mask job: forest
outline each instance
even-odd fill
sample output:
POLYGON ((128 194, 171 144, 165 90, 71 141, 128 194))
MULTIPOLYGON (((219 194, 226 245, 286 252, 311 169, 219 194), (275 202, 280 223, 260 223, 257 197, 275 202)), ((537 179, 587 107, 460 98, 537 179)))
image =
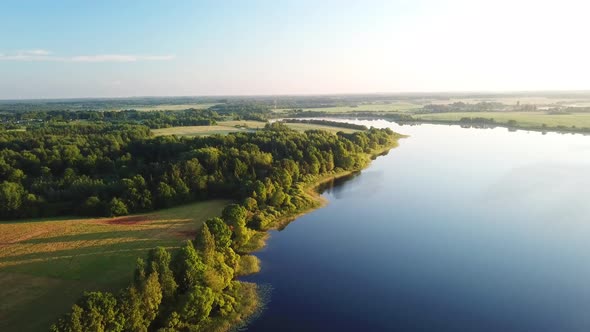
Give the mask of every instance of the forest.
POLYGON ((236 280, 240 264, 244 264, 250 243, 259 231, 271 228, 279 219, 313 207, 316 203, 303 188, 324 175, 357 170, 367 165, 370 154, 392 147, 399 136, 389 129, 368 129, 348 134, 341 132, 335 134, 319 130, 300 132, 292 130, 281 122, 269 123, 263 130, 193 138, 166 136, 154 137, 147 125, 138 123, 128 112, 117 116, 118 121, 105 121, 106 114, 98 115, 103 120, 89 120, 83 112, 42 112, 34 116, 43 120, 22 130, 0 130, 0 216, 13 221, 24 218, 76 215, 93 216, 119 216, 146 212, 191 202, 217 198, 231 199, 235 202, 224 209, 221 217, 209 219, 194 240, 186 242, 178 251, 155 247, 145 260, 140 258, 133 278, 128 287, 118 292, 88 292, 74 305, 69 313, 53 325, 52 331, 185 331, 208 330, 218 321, 238 309, 244 285, 236 280))

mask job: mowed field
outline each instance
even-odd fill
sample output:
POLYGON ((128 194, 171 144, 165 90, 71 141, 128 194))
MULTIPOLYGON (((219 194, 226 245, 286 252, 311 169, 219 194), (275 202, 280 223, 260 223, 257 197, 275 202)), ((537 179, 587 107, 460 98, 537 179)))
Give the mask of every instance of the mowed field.
MULTIPOLYGON (((263 128, 266 124, 266 122, 253 121, 224 121, 212 126, 186 126, 157 129, 151 131, 157 136, 169 135, 186 136, 203 136, 217 134, 221 134, 223 135, 234 132, 251 132, 255 130, 263 128)), ((319 129, 335 133, 340 131, 348 133, 355 132, 356 130, 346 128, 334 127, 322 125, 299 123, 286 123, 286 125, 295 130, 302 131, 319 129)))
POLYGON ((148 250, 157 246, 172 248, 178 247, 185 239, 192 239, 203 222, 209 218, 220 215, 223 208, 229 201, 211 200, 159 211, 149 214, 112 218, 20 221, 0 223, 0 310, 0 331, 46 331, 52 323, 71 307, 84 291, 99 290, 117 291, 128 284, 131 280, 137 258, 146 256, 148 250))
POLYGON ((414 115, 417 117, 426 120, 458 121, 464 117, 474 117, 493 118, 496 122, 505 123, 511 120, 516 120, 519 126, 528 127, 539 127, 544 124, 549 127, 566 126, 564 127, 590 128, 590 113, 553 114, 548 114, 544 112, 460 112, 456 113, 442 113, 434 114, 414 115))

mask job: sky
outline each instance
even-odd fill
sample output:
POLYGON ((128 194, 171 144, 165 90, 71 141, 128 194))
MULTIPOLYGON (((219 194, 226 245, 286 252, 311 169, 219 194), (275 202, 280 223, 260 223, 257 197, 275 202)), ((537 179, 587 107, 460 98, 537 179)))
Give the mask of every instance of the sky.
POLYGON ((311 0, 153 1, 2 0, 0 7, 0 99, 161 96, 308 94, 372 93, 389 92, 590 90, 590 45, 588 41, 590 4, 580 0, 543 1, 523 0, 432 0, 394 1, 311 0))

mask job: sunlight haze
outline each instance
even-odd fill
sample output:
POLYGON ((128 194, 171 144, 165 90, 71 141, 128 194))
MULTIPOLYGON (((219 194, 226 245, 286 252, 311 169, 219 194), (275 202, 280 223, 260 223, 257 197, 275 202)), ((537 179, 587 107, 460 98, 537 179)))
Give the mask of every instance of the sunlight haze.
POLYGON ((41 1, 4 1, 0 16, 0 99, 193 95, 302 94, 443 91, 590 90, 588 81, 590 50, 585 38, 590 25, 586 17, 590 6, 584 1, 450 1, 240 1, 231 2, 201 1, 104 1, 88 4, 75 1, 65 1, 58 4, 41 1))

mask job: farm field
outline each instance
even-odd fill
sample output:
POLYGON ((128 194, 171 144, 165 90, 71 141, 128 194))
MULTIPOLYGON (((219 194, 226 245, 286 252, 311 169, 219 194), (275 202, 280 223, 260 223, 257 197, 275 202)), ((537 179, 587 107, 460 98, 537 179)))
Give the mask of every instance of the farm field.
MULTIPOLYGON (((262 128, 266 125, 266 122, 250 121, 224 121, 212 126, 186 126, 165 128, 152 130, 153 133, 157 136, 171 135, 184 136, 203 136, 217 134, 225 135, 229 133, 243 131, 247 132, 262 128)), ((286 125, 295 130, 302 131, 320 129, 335 133, 340 131, 348 133, 354 132, 356 130, 351 129, 321 125, 302 123, 286 123, 286 125)))
POLYGON ((511 120, 517 121, 518 125, 524 127, 539 127, 544 124, 549 127, 565 126, 568 127, 576 126, 578 128, 590 128, 590 113, 553 114, 548 114, 544 112, 458 112, 456 113, 444 113, 432 114, 414 115, 414 117, 424 120, 447 121, 458 121, 464 117, 471 117, 492 118, 499 123, 505 123, 511 120))
POLYGON ((209 218, 220 215, 223 208, 229 202, 224 200, 211 200, 154 212, 149 214, 112 218, 80 219, 52 219, 6 222, 0 223, 0 281, 3 286, 0 290, 0 297, 4 299, 0 305, 0 331, 45 331, 62 314, 68 311, 85 290, 109 290, 116 291, 130 283, 137 258, 145 256, 148 250, 157 246, 171 248, 179 246, 183 240, 193 238, 201 224, 209 218))

